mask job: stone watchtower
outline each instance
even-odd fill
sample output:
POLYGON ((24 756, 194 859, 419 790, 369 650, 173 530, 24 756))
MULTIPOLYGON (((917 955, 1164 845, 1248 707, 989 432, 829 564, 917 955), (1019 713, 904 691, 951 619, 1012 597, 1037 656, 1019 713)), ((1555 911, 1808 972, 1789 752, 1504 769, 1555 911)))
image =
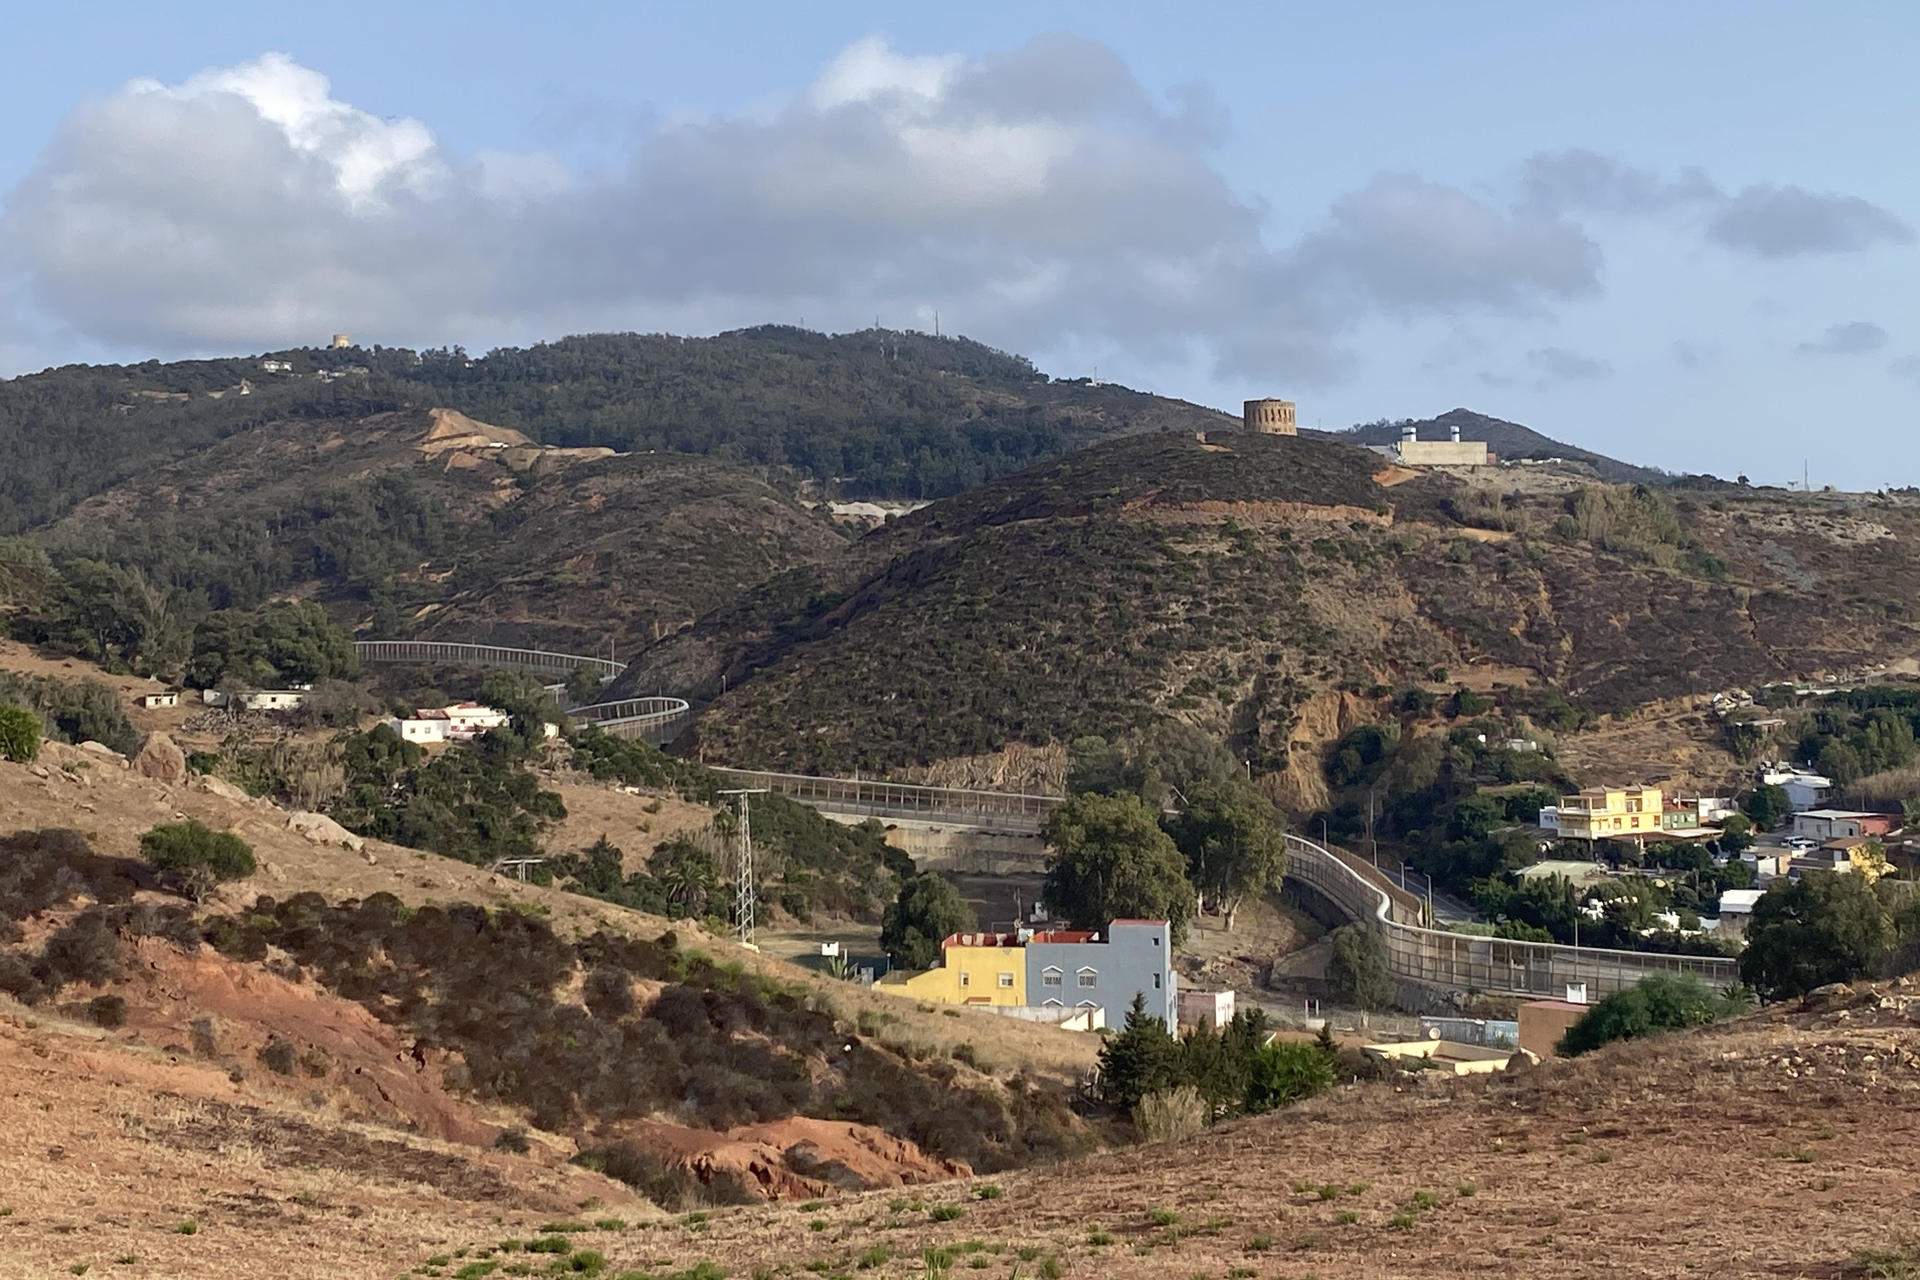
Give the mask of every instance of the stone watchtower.
POLYGON ((1243 409, 1243 424, 1246 431, 1263 434, 1293 436, 1297 434, 1295 402, 1278 399, 1255 399, 1245 401, 1243 409))

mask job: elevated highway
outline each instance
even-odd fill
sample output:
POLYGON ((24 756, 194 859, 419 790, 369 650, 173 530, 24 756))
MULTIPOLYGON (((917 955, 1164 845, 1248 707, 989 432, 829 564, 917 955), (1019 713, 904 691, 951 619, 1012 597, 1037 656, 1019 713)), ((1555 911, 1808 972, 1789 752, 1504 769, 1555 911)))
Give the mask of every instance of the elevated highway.
MULTIPOLYGON (((1287 880, 1314 892, 1340 914, 1380 934, 1394 980, 1416 992, 1479 992, 1527 997, 1560 997, 1569 984, 1584 983, 1592 999, 1618 992, 1653 974, 1693 974, 1716 988, 1738 982, 1738 963, 1728 958, 1686 956, 1490 938, 1430 928, 1418 898, 1395 889, 1367 868, 1357 868, 1324 845, 1289 833, 1287 880)), ((731 785, 773 791, 834 816, 922 822, 1036 838, 1064 796, 944 787, 717 767, 712 769, 731 785)), ((433 641, 360 641, 362 661, 467 663, 565 675, 585 664, 609 680, 625 668, 612 660, 533 650, 433 641)), ((657 696, 592 704, 568 712, 617 735, 664 743, 678 734, 692 718, 687 701, 657 696)))

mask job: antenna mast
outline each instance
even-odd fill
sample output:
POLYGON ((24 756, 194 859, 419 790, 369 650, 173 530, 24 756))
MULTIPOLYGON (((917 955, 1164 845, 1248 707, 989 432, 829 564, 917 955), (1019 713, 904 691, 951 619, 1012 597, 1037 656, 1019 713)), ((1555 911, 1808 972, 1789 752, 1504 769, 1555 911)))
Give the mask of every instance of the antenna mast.
POLYGON ((767 788, 721 790, 718 794, 734 798, 738 819, 735 843, 735 893, 734 916, 736 938, 742 946, 757 950, 755 939, 756 894, 751 841, 749 797, 753 794, 764 794, 767 788))

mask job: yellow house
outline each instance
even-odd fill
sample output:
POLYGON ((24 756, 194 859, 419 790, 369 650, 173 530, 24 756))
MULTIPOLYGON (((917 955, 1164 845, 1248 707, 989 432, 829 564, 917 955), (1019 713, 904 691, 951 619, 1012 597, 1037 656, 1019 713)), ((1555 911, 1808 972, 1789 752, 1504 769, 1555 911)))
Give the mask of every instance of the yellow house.
POLYGON ((874 985, 877 991, 940 1003, 1021 1006, 1027 1004, 1025 949, 1016 933, 962 933, 949 936, 942 944, 942 966, 916 974, 889 974, 874 985))
POLYGON ((1573 839, 1643 838, 1662 831, 1663 795, 1660 788, 1643 786, 1622 788, 1587 788, 1574 795, 1563 797, 1558 805, 1558 829, 1561 836, 1573 839))

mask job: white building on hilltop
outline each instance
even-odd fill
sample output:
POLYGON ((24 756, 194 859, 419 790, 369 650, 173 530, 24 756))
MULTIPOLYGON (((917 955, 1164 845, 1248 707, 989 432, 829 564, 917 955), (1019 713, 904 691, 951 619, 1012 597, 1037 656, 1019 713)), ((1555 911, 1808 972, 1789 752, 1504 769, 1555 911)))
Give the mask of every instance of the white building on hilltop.
MULTIPOLYGON (((507 725, 513 717, 508 712, 469 701, 438 708, 417 708, 412 716, 390 720, 386 723, 405 741, 421 743, 469 742, 489 731, 507 725)), ((546 722, 543 726, 544 737, 557 737, 559 726, 546 722)))

